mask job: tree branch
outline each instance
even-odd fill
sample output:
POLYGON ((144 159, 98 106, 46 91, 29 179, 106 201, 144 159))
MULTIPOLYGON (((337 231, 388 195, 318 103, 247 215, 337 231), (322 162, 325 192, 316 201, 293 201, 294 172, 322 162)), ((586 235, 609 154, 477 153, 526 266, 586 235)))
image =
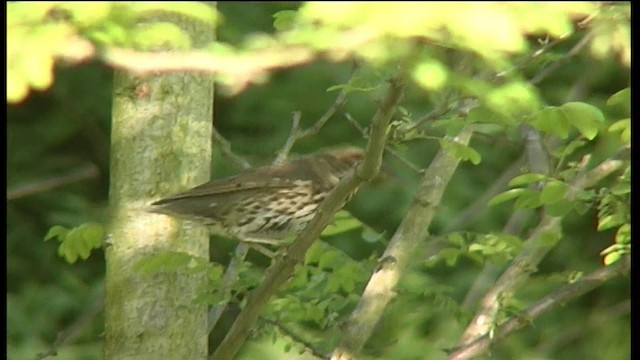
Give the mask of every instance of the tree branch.
POLYGON ((613 265, 602 267, 586 276, 579 279, 573 283, 562 287, 540 300, 530 307, 522 314, 511 318, 501 325, 497 330, 493 339, 487 334, 465 345, 456 349, 448 355, 447 360, 463 360, 472 358, 481 354, 485 351, 494 340, 503 338, 531 323, 536 318, 549 311, 565 305, 569 302, 604 284, 614 278, 627 273, 630 268, 630 257, 626 256, 613 265))
POLYGON ((70 326, 66 329, 58 334, 56 340, 47 352, 37 354, 34 358, 34 360, 41 360, 51 356, 56 356, 60 348, 70 344, 81 335, 85 328, 92 323, 95 318, 104 308, 104 292, 100 290, 99 294, 95 298, 90 307, 86 309, 82 315, 70 326))
POLYGON ((236 154, 231 150, 231 146, 230 142, 223 137, 217 130, 214 126, 212 129, 212 136, 213 140, 218 146, 224 157, 228 159, 234 167, 238 169, 245 170, 249 169, 252 167, 250 163, 240 156, 236 154))
MULTIPOLYGON (((352 359, 358 354, 373 331, 389 301, 395 296, 395 287, 406 268, 418 244, 424 240, 429 226, 442 197, 444 191, 460 160, 451 156, 446 150, 441 149, 437 154, 424 174, 417 190, 414 202, 391 240, 389 245, 380 259, 378 267, 370 279, 358 305, 350 316, 345 325, 341 342, 332 355, 331 360, 341 360, 352 359)), ((469 143, 473 132, 470 127, 464 127, 456 138, 457 142, 465 145, 469 143)))
POLYGON ((460 212, 460 214, 454 220, 450 222, 442 233, 447 233, 463 229, 469 224, 473 222, 478 216, 482 214, 487 205, 488 201, 507 187, 508 182, 520 172, 520 168, 525 164, 525 157, 521 156, 502 172, 489 188, 484 191, 483 194, 476 198, 476 200, 460 212))
POLYGON ((35 182, 16 187, 7 191, 7 200, 13 200, 49 190, 72 183, 98 177, 99 173, 97 166, 91 163, 90 163, 80 168, 75 169, 66 174, 35 182))
POLYGON ((293 272, 295 265, 303 261, 305 253, 332 219, 333 214, 343 206, 348 197, 354 193, 360 184, 373 178, 379 170, 386 137, 386 129, 404 93, 405 83, 398 79, 391 79, 389 90, 378 111, 372 120, 372 129, 363 163, 358 166, 356 170, 341 180, 320 205, 314 218, 296 238, 286 251, 284 255, 267 270, 264 279, 260 285, 248 295, 246 304, 222 342, 210 359, 221 360, 231 359, 238 352, 271 296, 289 279, 293 272))
MULTIPOLYGON (((522 285, 536 269, 540 262, 553 247, 555 243, 549 243, 548 235, 560 234, 560 217, 545 216, 538 226, 524 243, 522 250, 483 298, 479 309, 465 331, 460 341, 460 345, 468 344, 490 332, 491 328, 496 322, 496 318, 500 308, 500 299, 506 294, 513 294, 518 287, 522 285)), ((622 166, 622 161, 610 160, 604 162, 591 171, 585 171, 589 156, 585 156, 582 161, 579 173, 576 177, 567 195, 567 199, 572 200, 580 190, 593 185, 606 176, 622 166)))
POLYGON ((223 295, 224 301, 211 308, 208 315, 208 329, 207 333, 210 333, 214 328, 228 304, 231 298, 230 296, 233 286, 238 280, 238 276, 240 268, 249 250, 249 244, 240 241, 235 250, 234 255, 230 261, 220 283, 220 290, 223 295))
MULTIPOLYGON (((334 102, 320 118, 316 123, 306 130, 300 130, 299 124, 301 116, 300 112, 293 112, 292 127, 289 136, 281 150, 278 153, 275 163, 281 163, 285 161, 291 149, 296 142, 300 140, 317 134, 333 115, 343 106, 346 101, 346 88, 343 88, 339 93, 334 102)), ((351 70, 348 82, 350 82, 354 75, 358 65, 354 64, 351 70)))
POLYGON ((594 32, 589 32, 572 47, 563 57, 556 61, 546 68, 539 73, 532 79, 529 82, 534 85, 538 85, 548 76, 555 71, 562 65, 578 54, 588 43, 594 36, 594 32))

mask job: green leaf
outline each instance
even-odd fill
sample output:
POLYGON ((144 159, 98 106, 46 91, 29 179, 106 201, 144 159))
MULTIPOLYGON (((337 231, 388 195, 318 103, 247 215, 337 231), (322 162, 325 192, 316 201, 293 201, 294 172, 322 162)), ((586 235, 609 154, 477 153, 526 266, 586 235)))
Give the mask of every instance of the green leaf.
POLYGON ((462 252, 458 249, 450 248, 445 248, 439 252, 439 256, 443 258, 447 266, 453 266, 456 264, 457 260, 461 253, 462 252))
POLYGON ((569 132, 571 128, 571 124, 566 114, 558 107, 549 107, 537 112, 529 121, 533 127, 542 132, 549 134, 553 134, 565 140, 569 136, 569 132))
POLYGON ((44 239, 44 241, 47 241, 53 238, 58 237, 60 242, 63 242, 66 235, 69 231, 67 228, 59 225, 55 225, 49 230, 44 239))
POLYGON ((631 100, 630 99, 630 87, 621 90, 612 95, 607 101, 606 104, 609 106, 611 106, 619 104, 629 105, 631 100))
POLYGON ((320 258, 318 263, 318 267, 323 269, 326 268, 331 269, 333 268, 341 262, 341 255, 338 251, 332 250, 328 250, 330 251, 325 251, 320 258))
POLYGON ((554 180, 546 183, 540 193, 540 201, 546 205, 553 204, 563 201, 569 189, 569 185, 565 183, 560 181, 554 180))
POLYGON ((131 31, 131 37, 135 46, 143 50, 155 50, 169 46, 172 49, 187 49, 191 47, 191 39, 189 35, 178 26, 176 24, 168 22, 154 22, 156 23, 142 24, 131 31))
POLYGON ((527 189, 521 188, 516 188, 518 189, 514 189, 508 190, 497 195, 490 199, 487 204, 491 206, 502 203, 521 196, 521 195, 527 191, 527 189))
POLYGON ((45 241, 49 239, 57 236, 60 243, 58 250, 58 255, 64 258, 68 263, 74 263, 78 258, 87 259, 90 255, 92 250, 101 247, 104 235, 104 230, 102 225, 95 223, 86 223, 71 229, 67 229, 61 226, 54 226, 45 237, 45 241))
POLYGON ((589 143, 579 138, 572 141, 564 147, 560 147, 556 150, 552 152, 552 155, 558 158, 563 158, 568 156, 572 154, 578 149, 589 143))
POLYGON ((509 182, 509 186, 519 186, 526 185, 544 180, 548 178, 547 176, 543 174, 533 173, 527 173, 518 176, 514 178, 509 182))
POLYGON ((571 212, 574 208, 574 202, 568 201, 566 200, 562 200, 555 203, 551 204, 545 206, 545 214, 549 216, 556 217, 561 217, 571 212))
POLYGON ((611 132, 621 131, 620 139, 625 143, 626 143, 630 142, 631 124, 630 118, 626 118, 615 122, 608 129, 608 131, 611 132))
POLYGON ((196 257, 186 252, 166 251, 166 252, 150 255, 141 259, 135 264, 134 269, 146 275, 151 275, 161 271, 166 272, 174 272, 180 269, 186 269, 194 261, 198 262, 196 257))
POLYGON ((590 140, 594 139, 598 133, 600 127, 605 121, 603 113, 597 107, 581 102, 571 102, 562 105, 560 108, 567 117, 570 123, 585 137, 590 140))
POLYGON ((615 242, 618 244, 630 244, 631 234, 631 225, 629 224, 624 224, 617 230, 615 238, 615 242))
POLYGON ((273 15, 274 20, 273 24, 275 29, 279 31, 283 31, 291 29, 294 26, 298 12, 294 10, 285 10, 277 12, 273 15))
POLYGON ((611 253, 605 256, 603 260, 604 265, 610 265, 618 261, 622 256, 623 255, 617 252, 613 252, 615 253, 611 253))
POLYGON ((319 261, 324 251, 324 247, 323 247, 321 242, 314 242, 310 249, 306 252, 305 257, 305 264, 314 263, 319 261))
POLYGON ((346 210, 339 210, 334 216, 333 222, 325 228, 321 234, 322 237, 332 236, 338 234, 346 232, 354 229, 363 227, 362 222, 356 218, 346 210))
POLYGON ((152 2, 133 2, 127 5, 132 13, 138 16, 152 15, 157 12, 162 11, 171 12, 189 17, 208 23, 215 23, 218 17, 217 11, 212 7, 203 2, 190 1, 178 2, 162 2, 158 1, 152 2))
POLYGON ((542 206, 542 201, 540 200, 540 196, 538 192, 532 190, 526 189, 522 189, 525 190, 515 202, 514 206, 519 209, 533 209, 542 206))
POLYGON ((481 155, 477 151, 470 147, 466 145, 453 141, 446 139, 440 139, 440 144, 442 148, 449 152, 452 156, 461 160, 465 161, 470 160, 475 166, 481 162, 481 155))
POLYGON ((361 236, 364 241, 368 243, 374 243, 379 242, 379 241, 384 239, 384 233, 380 233, 376 231, 369 227, 364 227, 361 236))
POLYGON ((452 233, 447 236, 447 240, 451 243, 459 246, 462 247, 466 242, 461 232, 454 232, 456 233, 452 233))
POLYGON ((560 239, 560 233, 557 231, 552 230, 548 231, 545 231, 540 234, 537 239, 537 245, 541 246, 542 247, 549 247, 555 245, 560 239))
POLYGON ((493 120, 498 116, 488 108, 484 106, 479 106, 470 110, 465 119, 469 123, 493 123, 493 120))

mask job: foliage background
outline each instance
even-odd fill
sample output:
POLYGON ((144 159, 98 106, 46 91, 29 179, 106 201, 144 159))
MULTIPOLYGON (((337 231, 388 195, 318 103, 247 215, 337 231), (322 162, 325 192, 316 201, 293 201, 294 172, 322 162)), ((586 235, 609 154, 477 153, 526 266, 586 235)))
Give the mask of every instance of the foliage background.
MULTIPOLYGON (((59 333, 86 319, 72 344, 61 348, 61 359, 101 359, 101 334, 104 324, 98 308, 102 295, 104 260, 100 251, 70 267, 57 253, 57 243, 41 241, 53 225, 73 226, 87 222, 106 222, 112 70, 96 61, 74 66, 57 65, 54 85, 46 90, 33 93, 23 102, 7 107, 8 154, 7 251, 7 342, 10 359, 30 359, 56 342, 59 333), (65 176, 77 176, 78 181, 64 181, 65 176)), ((232 143, 233 149, 256 165, 269 163, 288 135, 293 111, 302 110, 302 126, 311 126, 333 102, 337 93, 325 90, 348 79, 351 67, 350 63, 337 64, 322 60, 299 68, 277 72, 266 82, 234 95, 216 92, 214 126, 232 143)), ((441 261, 428 267, 418 265, 403 282, 400 296, 392 305, 365 351, 383 358, 420 358, 424 353, 441 354, 442 349, 455 345, 449 341, 437 341, 448 336, 453 340, 462 329, 469 314, 458 307, 482 266, 464 257, 452 268, 441 261)), ((561 309, 535 320, 534 324, 491 349, 494 358, 550 359, 629 358, 629 305, 630 286, 627 278, 619 278, 561 309)), ((625 117, 625 108, 604 106, 612 94, 630 85, 628 69, 614 52, 596 56, 585 50, 569 60, 537 87, 546 104, 559 105, 570 100, 584 101, 604 110, 608 122, 625 117)), ((564 238, 539 267, 539 271, 517 299, 524 304, 534 300, 577 273, 587 273, 601 266, 600 251, 611 244, 616 229, 597 233, 597 211, 592 209, 583 216, 568 215, 563 222, 564 238)), ((429 232, 436 235, 445 233, 465 208, 495 182, 497 176, 522 155, 522 143, 506 137, 477 136, 471 144, 484 158, 478 167, 466 161, 458 168, 429 232)), ((390 159, 391 175, 364 188, 348 207, 353 214, 379 233, 393 234, 410 202, 418 177, 390 159)), ((224 19, 218 34, 220 40, 239 45, 249 33, 273 32, 273 13, 298 8, 298 2, 245 3, 221 2, 217 6, 224 19)), ((376 110, 377 91, 351 93, 345 106, 318 135, 297 144, 293 153, 307 153, 345 143, 364 145, 362 137, 342 116, 346 111, 363 124, 376 110)), ((370 242, 363 240, 358 229, 326 240, 356 260, 368 259, 384 250, 384 241, 370 242)), ((464 230, 482 232, 499 230, 513 209, 511 203, 504 203, 483 212, 464 230)), ((411 86, 403 106, 412 114, 427 114, 437 101, 430 92, 411 86)), ((406 158, 425 167, 438 149, 438 141, 415 141, 401 149, 406 158)), ((609 157, 620 147, 615 133, 600 136, 583 150, 599 160, 609 157)), ((269 351, 281 355, 289 341, 279 338, 273 347, 268 331, 243 352, 250 359, 254 351, 269 351)), ((224 264, 235 243, 218 238, 212 247, 212 258, 224 264)), ((235 171, 215 150, 212 166, 215 178, 235 171)), ((579 39, 569 39, 551 50, 548 61, 567 52, 579 39)), ((259 268, 267 265, 264 259, 256 255, 249 258, 259 268)), ((533 66, 524 73, 531 78, 541 68, 533 66)), ((350 293, 360 294, 363 284, 358 284, 350 293)))

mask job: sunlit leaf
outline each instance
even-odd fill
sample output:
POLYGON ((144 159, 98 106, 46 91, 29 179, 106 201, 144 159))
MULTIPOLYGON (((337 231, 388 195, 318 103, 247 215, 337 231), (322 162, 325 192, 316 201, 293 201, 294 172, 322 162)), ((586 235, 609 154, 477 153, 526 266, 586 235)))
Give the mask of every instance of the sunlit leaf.
POLYGON ((560 108, 567 117, 569 121, 575 128, 579 130, 581 134, 590 140, 591 140, 597 136, 600 126, 605 122, 604 116, 599 109, 592 105, 580 102, 571 102, 562 105, 560 108))
POLYGON ((631 100, 630 97, 631 96, 629 87, 626 88, 621 90, 612 95, 607 101, 606 104, 610 106, 621 104, 625 105, 629 105, 631 100))
POLYGON ((514 178, 509 182, 509 186, 518 186, 527 185, 531 183, 538 182, 547 179, 547 176, 542 174, 532 173, 527 173, 518 176, 514 178))
POLYGON ((542 203, 547 205, 557 203, 564 199, 569 189, 569 185, 563 182, 554 180, 549 182, 544 185, 540 193, 540 199, 542 203))

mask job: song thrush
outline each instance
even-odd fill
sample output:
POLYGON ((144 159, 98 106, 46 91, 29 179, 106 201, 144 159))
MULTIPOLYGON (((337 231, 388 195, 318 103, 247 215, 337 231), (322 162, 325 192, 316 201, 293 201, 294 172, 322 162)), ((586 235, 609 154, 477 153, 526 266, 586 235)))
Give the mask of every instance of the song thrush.
POLYGON ((362 159, 363 150, 350 148, 320 153, 303 157, 282 164, 266 166, 250 170, 231 177, 211 181, 188 190, 160 200, 152 204, 150 211, 204 223, 214 233, 244 241, 277 244, 285 237, 299 233, 314 216, 316 208, 337 183, 343 177, 362 159))

